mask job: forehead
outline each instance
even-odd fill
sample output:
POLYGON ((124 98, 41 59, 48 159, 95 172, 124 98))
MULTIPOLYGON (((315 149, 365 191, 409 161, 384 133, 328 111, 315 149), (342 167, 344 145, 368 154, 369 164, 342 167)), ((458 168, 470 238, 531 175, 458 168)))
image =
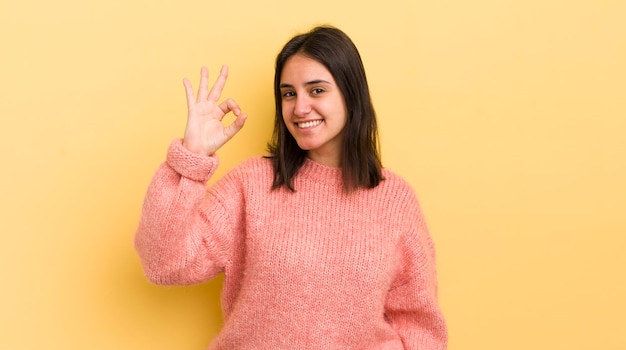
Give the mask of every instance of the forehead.
POLYGON ((287 59, 281 73, 281 83, 284 83, 294 85, 300 84, 314 80, 325 80, 334 83, 334 80, 331 73, 323 64, 316 60, 300 54, 296 54, 287 59))

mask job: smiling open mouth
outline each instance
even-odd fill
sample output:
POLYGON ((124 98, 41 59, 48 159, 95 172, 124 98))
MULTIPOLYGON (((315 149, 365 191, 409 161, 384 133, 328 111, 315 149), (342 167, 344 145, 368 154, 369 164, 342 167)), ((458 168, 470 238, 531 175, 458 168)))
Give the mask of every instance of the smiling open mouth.
POLYGON ((309 128, 316 126, 322 123, 324 121, 320 120, 312 120, 314 121, 309 121, 301 123, 296 123, 297 126, 302 129, 309 128))

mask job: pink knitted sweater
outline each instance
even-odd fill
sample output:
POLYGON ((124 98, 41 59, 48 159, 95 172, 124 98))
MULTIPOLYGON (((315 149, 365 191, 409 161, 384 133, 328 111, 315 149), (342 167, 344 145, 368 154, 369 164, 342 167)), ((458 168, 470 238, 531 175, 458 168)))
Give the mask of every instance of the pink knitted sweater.
POLYGON ((258 157, 246 161, 223 177, 207 191, 206 184, 218 165, 217 157, 197 155, 187 151, 178 140, 171 144, 166 161, 157 171, 148 189, 135 242, 146 276, 156 284, 184 285, 202 282, 224 272, 222 299, 224 326, 208 349, 415 349, 426 350, 447 348, 447 333, 444 319, 438 306, 434 248, 414 193, 408 184, 390 171, 384 170, 385 180, 375 189, 362 189, 350 194, 343 193, 341 170, 306 160, 294 181, 295 193, 282 188, 271 191, 273 175, 270 160, 258 157))

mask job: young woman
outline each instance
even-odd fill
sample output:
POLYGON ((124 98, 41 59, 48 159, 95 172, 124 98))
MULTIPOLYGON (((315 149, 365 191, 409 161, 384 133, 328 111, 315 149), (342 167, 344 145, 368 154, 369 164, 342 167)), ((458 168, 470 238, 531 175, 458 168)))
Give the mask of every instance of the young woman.
POLYGON ((377 147, 377 126, 364 70, 357 48, 342 31, 332 27, 317 27, 290 40, 277 56, 274 87, 276 104, 275 126, 268 156, 250 159, 229 172, 207 191, 206 183, 218 166, 217 151, 243 127, 246 117, 234 100, 218 101, 227 78, 227 68, 223 67, 214 85, 209 90, 207 68, 202 68, 199 91, 195 96, 189 80, 184 80, 189 110, 184 139, 174 141, 169 148, 166 162, 160 166, 148 189, 135 242, 146 276, 156 284, 183 285, 205 282, 223 271, 224 281, 222 296, 224 326, 209 349, 445 349, 447 342, 446 326, 438 304, 434 248, 416 198, 410 186, 397 175, 382 168, 377 147), (224 126, 221 121, 228 112, 237 117, 231 125, 224 126))

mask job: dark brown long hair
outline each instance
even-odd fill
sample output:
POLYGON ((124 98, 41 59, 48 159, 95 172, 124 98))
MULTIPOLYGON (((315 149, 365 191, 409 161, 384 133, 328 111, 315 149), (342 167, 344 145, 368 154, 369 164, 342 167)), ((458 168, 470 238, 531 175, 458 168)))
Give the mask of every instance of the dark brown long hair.
POLYGON ((306 158, 306 152, 299 147, 284 123, 282 112, 282 97, 280 89, 280 79, 286 61, 295 54, 300 54, 320 62, 329 70, 336 82, 343 96, 347 111, 347 121, 343 131, 343 143, 341 153, 341 165, 345 191, 350 192, 360 187, 375 188, 383 179, 378 140, 376 118, 362 61, 356 46, 344 32, 331 26, 319 26, 306 33, 297 35, 288 41, 276 58, 274 83, 275 105, 276 110, 273 136, 268 146, 274 169, 273 190, 283 185, 294 192, 293 179, 306 158))

